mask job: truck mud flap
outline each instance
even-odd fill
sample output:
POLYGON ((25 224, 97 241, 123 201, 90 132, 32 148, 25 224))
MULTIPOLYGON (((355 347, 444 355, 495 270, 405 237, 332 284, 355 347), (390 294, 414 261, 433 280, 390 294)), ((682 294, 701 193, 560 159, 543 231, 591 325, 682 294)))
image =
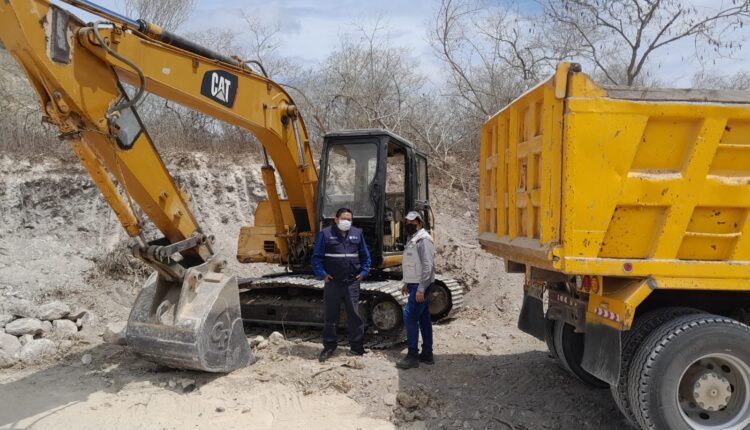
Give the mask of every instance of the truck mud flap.
POLYGON ((518 328, 522 331, 535 337, 543 341, 545 340, 545 319, 542 299, 527 294, 524 294, 524 298, 518 322, 518 328))
POLYGON ((621 332, 611 327, 601 324, 592 324, 588 323, 585 329, 585 340, 584 353, 581 364, 582 368, 598 378, 611 384, 617 384, 620 372, 622 348, 621 341, 621 332))

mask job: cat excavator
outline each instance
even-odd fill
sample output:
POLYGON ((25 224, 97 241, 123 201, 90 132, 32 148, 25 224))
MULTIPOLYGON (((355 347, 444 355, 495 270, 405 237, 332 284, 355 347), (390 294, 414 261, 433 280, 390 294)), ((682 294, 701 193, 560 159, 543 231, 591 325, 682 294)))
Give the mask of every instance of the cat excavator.
MULTIPOLYGON (((59 138, 68 143, 132 240, 132 253, 155 270, 138 295, 129 317, 126 335, 128 346, 142 357, 172 367, 212 372, 228 372, 252 363, 253 359, 242 322, 309 326, 322 325, 322 282, 311 275, 310 258, 316 232, 332 221, 338 207, 350 207, 354 213, 354 225, 363 229, 373 260, 373 273, 362 286, 360 309, 374 333, 402 333, 399 269, 406 236, 402 219, 409 210, 420 210, 429 227, 435 224, 428 197, 427 159, 408 141, 385 130, 349 130, 324 135, 319 178, 303 118, 294 102, 284 88, 267 77, 262 64, 215 52, 143 20, 134 20, 86 0, 61 0, 71 6, 102 19, 89 24, 49 0, 0 0, 0 40, 21 66, 40 101, 43 121, 59 128, 59 138), (259 278, 241 278, 226 272, 227 262, 214 252, 214 236, 202 229, 190 207, 189 193, 178 186, 158 153, 135 108, 148 92, 251 132, 263 147, 262 177, 268 197, 257 204, 253 226, 240 228, 236 257, 243 263, 263 262, 284 265, 288 271, 259 278)), ((444 318, 461 306, 463 290, 455 280, 438 278, 431 292, 430 312, 434 320, 444 318)))

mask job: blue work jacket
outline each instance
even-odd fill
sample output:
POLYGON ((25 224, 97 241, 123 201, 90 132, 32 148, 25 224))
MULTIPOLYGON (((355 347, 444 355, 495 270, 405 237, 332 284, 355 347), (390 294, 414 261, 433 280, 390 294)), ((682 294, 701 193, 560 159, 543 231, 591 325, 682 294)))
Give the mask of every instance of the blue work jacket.
POLYGON ((354 227, 344 234, 334 224, 321 230, 317 236, 311 261, 315 275, 322 279, 329 275, 333 277, 335 282, 353 282, 356 275, 361 275, 363 280, 368 274, 371 266, 371 258, 361 229, 354 227))

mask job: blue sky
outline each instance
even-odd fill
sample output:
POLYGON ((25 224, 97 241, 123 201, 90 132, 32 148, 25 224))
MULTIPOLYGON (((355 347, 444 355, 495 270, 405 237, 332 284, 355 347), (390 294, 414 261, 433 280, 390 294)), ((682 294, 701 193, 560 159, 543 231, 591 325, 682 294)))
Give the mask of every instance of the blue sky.
MULTIPOLYGON (((242 28, 243 23, 238 15, 240 10, 263 19, 279 22, 282 26, 283 44, 279 50, 280 55, 294 59, 308 66, 313 66, 325 59, 328 54, 338 46, 340 36, 352 33, 356 23, 372 21, 378 17, 387 28, 390 41, 393 45, 406 47, 420 63, 420 70, 434 81, 440 81, 441 64, 434 56, 427 40, 430 21, 438 5, 438 0, 380 0, 374 1, 348 0, 197 0, 197 7, 191 18, 179 31, 184 32, 200 31, 215 28, 242 28)), ((692 58, 694 51, 691 41, 685 41, 660 52, 657 61, 661 64, 656 76, 668 86, 688 86, 694 73, 702 66, 692 58)), ((731 58, 717 60, 717 64, 709 64, 705 66, 727 73, 750 69, 750 51, 746 48, 731 58)), ((102 5, 118 10, 118 0, 92 0, 102 5)), ((537 5, 531 0, 516 2, 521 9, 534 9, 537 5)), ((713 5, 724 0, 691 0, 692 3, 713 5)), ((746 26, 744 33, 750 37, 750 26, 746 26)))

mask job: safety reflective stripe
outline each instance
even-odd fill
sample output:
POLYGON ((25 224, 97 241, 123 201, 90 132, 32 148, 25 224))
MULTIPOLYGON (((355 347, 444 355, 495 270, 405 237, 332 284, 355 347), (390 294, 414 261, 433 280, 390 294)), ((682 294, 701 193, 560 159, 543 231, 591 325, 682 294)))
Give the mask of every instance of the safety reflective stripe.
POLYGON ((347 257, 359 257, 359 254, 330 254, 326 253, 325 256, 328 257, 346 258, 347 257))

